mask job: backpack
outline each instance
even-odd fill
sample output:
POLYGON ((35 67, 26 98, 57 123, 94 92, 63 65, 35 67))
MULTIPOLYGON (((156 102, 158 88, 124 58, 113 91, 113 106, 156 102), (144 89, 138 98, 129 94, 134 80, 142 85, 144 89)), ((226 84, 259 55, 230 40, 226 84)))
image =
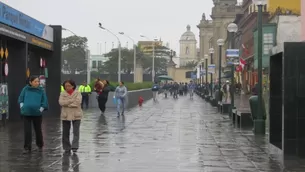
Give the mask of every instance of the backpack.
POLYGON ((158 91, 159 90, 158 85, 153 85, 152 90, 153 91, 158 91))

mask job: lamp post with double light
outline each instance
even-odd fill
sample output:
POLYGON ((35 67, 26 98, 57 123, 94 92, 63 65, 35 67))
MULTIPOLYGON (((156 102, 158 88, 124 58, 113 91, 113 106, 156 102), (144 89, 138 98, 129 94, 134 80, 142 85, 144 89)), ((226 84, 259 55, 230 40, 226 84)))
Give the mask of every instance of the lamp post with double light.
POLYGON ((137 47, 135 43, 134 39, 127 35, 123 32, 119 32, 119 34, 123 35, 130 39, 133 43, 134 55, 134 60, 133 58, 134 64, 134 70, 133 68, 134 74, 134 84, 136 81, 136 52, 137 54, 136 49, 137 47))
MULTIPOLYGON (((210 96, 213 97, 212 93, 213 91, 213 73, 210 73, 210 85, 211 83, 210 88, 210 92, 211 90, 210 96)), ((213 60, 214 48, 210 48, 209 50, 210 56, 210 64, 213 64, 213 60)))
POLYGON ((258 98, 257 117, 254 121, 254 133, 259 134, 265 134, 265 121, 263 118, 264 114, 263 109, 262 86, 262 56, 263 50, 262 52, 263 34, 262 20, 262 16, 263 10, 262 12, 263 6, 267 5, 268 0, 252 0, 253 2, 253 4, 257 5, 258 9, 257 18, 257 26, 258 44, 257 48, 258 66, 258 84, 257 88, 258 98))
POLYGON ((101 25, 103 24, 99 23, 99 28, 100 28, 107 31, 108 32, 114 36, 115 36, 118 41, 118 82, 121 82, 121 42, 117 35, 112 32, 106 28, 101 25))
MULTIPOLYGON (((230 91, 231 101, 231 105, 230 114, 232 118, 233 113, 234 112, 232 112, 235 107, 234 106, 234 84, 235 86, 234 81, 235 83, 234 78, 234 74, 235 68, 234 61, 232 61, 231 68, 231 82, 230 91)), ((230 38, 229 41, 230 39, 229 47, 230 49, 234 49, 235 48, 234 41, 234 35, 238 30, 238 26, 234 23, 230 23, 227 28, 228 32, 230 33, 229 38, 230 38)))
POLYGON ((222 63, 222 48, 224 44, 224 39, 219 39, 218 38, 217 43, 219 50, 219 60, 218 73, 219 77, 218 75, 218 84, 219 98, 219 102, 221 99, 221 79, 222 63))

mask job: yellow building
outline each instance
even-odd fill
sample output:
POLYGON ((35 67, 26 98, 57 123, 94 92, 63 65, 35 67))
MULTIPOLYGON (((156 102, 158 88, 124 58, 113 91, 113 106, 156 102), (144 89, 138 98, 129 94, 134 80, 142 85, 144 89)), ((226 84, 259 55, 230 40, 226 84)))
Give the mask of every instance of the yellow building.
POLYGON ((271 14, 271 15, 275 13, 279 12, 278 9, 282 13, 292 12, 294 14, 298 14, 299 16, 301 9, 301 0, 268 0, 267 9, 271 14))
MULTIPOLYGON (((271 17, 274 15, 281 14, 291 14, 300 15, 301 11, 301 1, 303 0, 268 0, 267 6, 263 8, 263 11, 267 11, 269 12, 271 17)), ((257 6, 253 4, 249 6, 249 12, 257 11, 257 6)))

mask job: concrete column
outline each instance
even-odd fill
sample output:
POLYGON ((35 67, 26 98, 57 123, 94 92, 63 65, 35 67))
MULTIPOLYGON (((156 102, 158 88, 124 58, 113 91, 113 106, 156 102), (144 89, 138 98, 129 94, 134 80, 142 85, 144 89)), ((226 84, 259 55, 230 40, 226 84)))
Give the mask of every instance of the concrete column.
MULTIPOLYGON (((8 85, 9 105, 9 120, 20 120, 20 110, 18 102, 18 98, 21 91, 24 86, 28 83, 27 80, 26 73, 28 49, 28 44, 26 43, 15 40, 14 40, 7 42, 7 47, 9 54, 8 58, 7 59, 9 70, 8 76, 6 82, 7 80, 8 85)), ((4 42, 7 40, 1 40, 4 42)))
POLYGON ((302 36, 301 40, 305 41, 305 0, 301 0, 301 30, 302 36))
POLYGON ((136 77, 135 75, 136 79, 136 82, 139 83, 139 82, 143 82, 143 70, 142 61, 138 59, 137 60, 136 69, 135 73, 136 77))

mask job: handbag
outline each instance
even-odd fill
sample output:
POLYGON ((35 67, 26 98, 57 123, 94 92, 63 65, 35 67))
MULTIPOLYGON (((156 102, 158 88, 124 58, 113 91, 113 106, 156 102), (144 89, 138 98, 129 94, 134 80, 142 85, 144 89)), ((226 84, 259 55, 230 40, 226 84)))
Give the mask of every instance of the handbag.
POLYGON ((113 98, 113 102, 116 106, 117 103, 117 101, 114 95, 113 98))

